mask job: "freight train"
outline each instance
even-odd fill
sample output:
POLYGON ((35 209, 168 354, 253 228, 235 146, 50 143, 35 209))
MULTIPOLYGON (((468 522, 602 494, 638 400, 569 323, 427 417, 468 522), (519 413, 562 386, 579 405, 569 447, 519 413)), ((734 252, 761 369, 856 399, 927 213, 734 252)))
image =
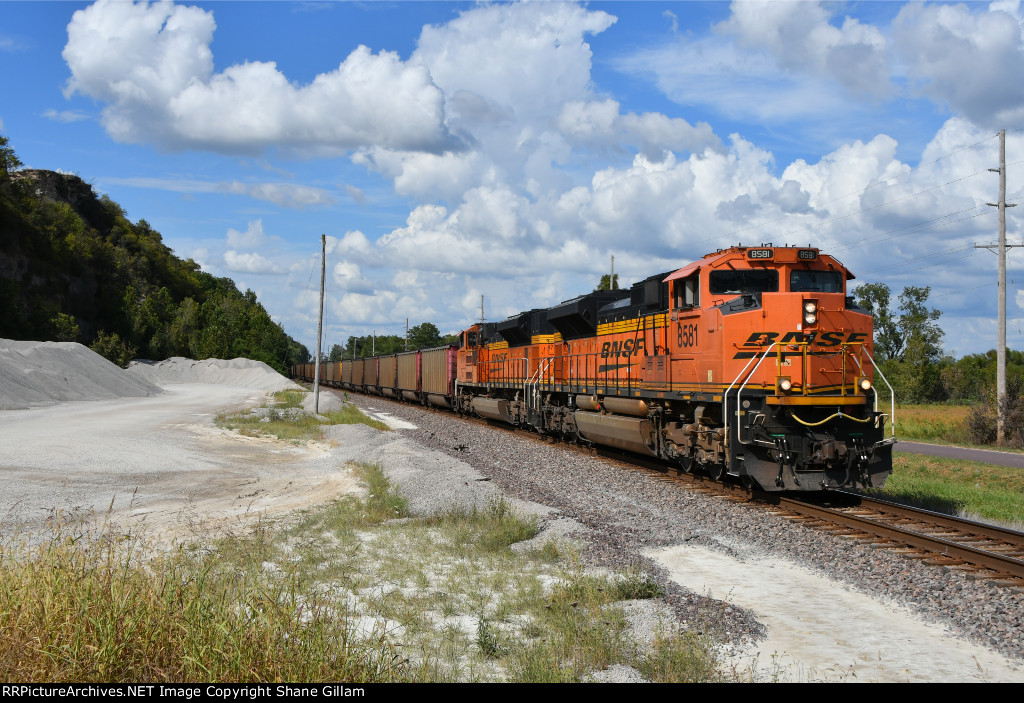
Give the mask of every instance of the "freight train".
MULTIPOLYGON (((894 401, 881 409, 874 385, 876 376, 888 385, 872 359, 873 318, 846 293, 853 274, 838 261, 814 248, 764 246, 721 249, 680 269, 652 276, 626 290, 594 291, 549 308, 528 310, 501 322, 472 324, 453 346, 321 364, 321 384, 439 407, 572 441, 613 447, 668 461, 683 472, 704 472, 716 480, 728 475, 766 491, 803 491, 882 486, 892 470, 894 401)), ((313 382, 315 364, 293 368, 293 376, 313 382)))

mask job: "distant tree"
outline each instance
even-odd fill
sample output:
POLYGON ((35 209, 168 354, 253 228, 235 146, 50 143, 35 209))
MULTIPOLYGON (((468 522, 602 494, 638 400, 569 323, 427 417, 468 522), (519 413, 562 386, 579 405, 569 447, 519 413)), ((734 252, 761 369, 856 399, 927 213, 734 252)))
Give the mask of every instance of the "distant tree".
POLYGON ((53 334, 56 340, 62 342, 77 342, 80 335, 80 329, 78 324, 73 316, 62 313, 58 313, 50 320, 53 327, 53 334))
POLYGON ((332 345, 328 358, 328 361, 334 362, 341 361, 343 357, 344 349, 338 344, 332 345))
POLYGON ((9 144, 9 138, 0 135, 0 178, 5 179, 11 171, 17 170, 24 165, 17 156, 13 148, 9 144))
POLYGON ((908 355, 915 361, 937 362, 941 355, 941 344, 944 333, 936 322, 942 311, 927 308, 927 299, 930 294, 930 287, 906 286, 898 299, 898 308, 895 312, 891 307, 891 293, 889 287, 879 282, 860 286, 853 291, 859 305, 869 311, 874 317, 875 341, 875 354, 879 360, 890 360, 905 361, 908 355))
POLYGON ((117 333, 107 334, 100 330, 91 346, 92 350, 123 368, 127 367, 130 361, 135 358, 138 349, 122 340, 117 333))
POLYGON ((438 329, 433 323, 425 322, 413 327, 409 331, 409 349, 422 349, 440 346, 442 342, 442 338, 438 329))
POLYGON ((899 358, 904 342, 896 320, 890 310, 891 291, 887 285, 879 283, 871 283, 859 286, 853 292, 859 306, 867 310, 874 318, 874 349, 876 358, 879 362, 899 358))
POLYGON ((618 274, 610 275, 612 274, 606 274, 602 276, 599 284, 595 291, 619 290, 618 274))
POLYGON ((859 304, 873 314, 875 333, 875 354, 885 375, 892 382, 899 401, 919 402, 942 399, 945 393, 939 366, 942 357, 941 346, 944 333, 937 323, 942 311, 926 306, 931 287, 906 286, 899 296, 897 309, 892 309, 890 288, 883 284, 876 283, 859 286, 854 292, 859 304))

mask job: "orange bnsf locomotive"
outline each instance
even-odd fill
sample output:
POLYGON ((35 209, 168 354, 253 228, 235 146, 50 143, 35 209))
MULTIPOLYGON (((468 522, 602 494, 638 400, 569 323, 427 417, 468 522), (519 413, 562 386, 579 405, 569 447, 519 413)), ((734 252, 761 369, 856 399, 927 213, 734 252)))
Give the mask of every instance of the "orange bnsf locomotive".
MULTIPOLYGON (((376 364, 374 384, 339 383, 343 387, 416 400, 570 440, 614 447, 667 460, 686 472, 701 471, 716 479, 728 475, 767 491, 808 491, 883 485, 891 471, 893 436, 886 438, 886 413, 879 410, 874 387, 876 369, 872 357, 872 317, 847 296, 846 283, 854 276, 838 261, 811 248, 769 246, 722 249, 676 271, 648 278, 625 290, 592 292, 550 308, 527 311, 498 323, 474 324, 461 333, 459 347, 398 354, 393 365, 384 358, 341 362, 346 366, 376 364), (432 389, 401 387, 397 368, 411 365, 415 354, 432 389)), ((345 370, 325 369, 322 377, 346 379, 345 370)), ((301 375, 310 376, 313 366, 308 364, 301 375)))

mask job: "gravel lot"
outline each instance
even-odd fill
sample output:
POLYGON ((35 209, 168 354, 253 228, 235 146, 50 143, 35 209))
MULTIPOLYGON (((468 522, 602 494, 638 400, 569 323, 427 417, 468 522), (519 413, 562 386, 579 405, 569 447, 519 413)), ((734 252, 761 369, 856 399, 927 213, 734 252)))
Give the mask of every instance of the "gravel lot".
POLYGON ((601 459, 548 444, 526 435, 459 420, 455 417, 388 400, 348 394, 366 412, 400 424, 398 431, 419 443, 463 460, 508 495, 555 509, 548 517, 580 524, 585 558, 598 565, 620 568, 641 564, 658 575, 667 589, 667 600, 679 620, 701 628, 709 613, 723 613, 727 637, 735 644, 737 668, 755 671, 756 677, 789 680, 1024 681, 1024 594, 972 580, 956 571, 926 566, 892 553, 803 527, 754 508, 691 491, 601 459))

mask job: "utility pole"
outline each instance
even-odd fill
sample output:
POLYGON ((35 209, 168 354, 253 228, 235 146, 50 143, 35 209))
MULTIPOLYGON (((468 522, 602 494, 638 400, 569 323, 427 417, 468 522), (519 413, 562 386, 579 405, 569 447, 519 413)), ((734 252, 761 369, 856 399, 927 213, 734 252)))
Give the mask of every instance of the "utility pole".
POLYGON ((480 324, 484 324, 485 320, 484 311, 484 296, 485 295, 481 294, 480 313, 480 324))
POLYGON ((325 258, 326 236, 322 233, 321 238, 322 250, 321 261, 320 298, 319 311, 318 332, 316 348, 316 362, 314 388, 314 413, 319 414, 318 406, 320 379, 321 347, 325 283, 325 258))
POLYGON ((614 255, 611 255, 611 267, 609 281, 609 290, 615 290, 614 277, 614 255))
POLYGON ((405 351, 408 351, 408 344, 409 324, 409 320, 407 317, 405 328, 405 344, 404 342, 405 351))
POLYGON ((998 260, 998 314, 997 369, 997 444, 1003 444, 1005 437, 1006 365, 1006 248, 1024 246, 1024 245, 1006 245, 1005 209, 1016 205, 1006 203, 1006 182, 1005 129, 999 132, 1000 141, 999 154, 999 168, 988 170, 999 174, 999 199, 997 203, 986 204, 998 208, 999 232, 998 245, 975 245, 975 248, 997 248, 998 260))

